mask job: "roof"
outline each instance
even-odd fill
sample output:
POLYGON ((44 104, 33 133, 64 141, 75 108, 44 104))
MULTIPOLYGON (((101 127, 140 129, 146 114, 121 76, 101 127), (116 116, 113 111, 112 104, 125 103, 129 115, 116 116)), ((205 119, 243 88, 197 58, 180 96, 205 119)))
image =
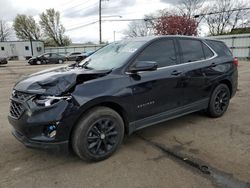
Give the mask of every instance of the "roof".
POLYGON ((173 38, 175 37, 180 38, 195 39, 200 39, 207 40, 205 39, 213 40, 215 39, 203 37, 192 36, 180 35, 159 35, 157 36, 149 36, 141 37, 137 37, 126 39, 124 40, 139 41, 148 41, 159 38, 173 38))

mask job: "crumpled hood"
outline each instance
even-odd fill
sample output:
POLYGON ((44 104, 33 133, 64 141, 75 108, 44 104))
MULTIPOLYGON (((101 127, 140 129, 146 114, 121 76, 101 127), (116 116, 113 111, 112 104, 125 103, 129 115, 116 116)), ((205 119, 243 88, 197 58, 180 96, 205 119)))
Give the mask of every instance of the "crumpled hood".
POLYGON ((81 68, 77 67, 73 68, 69 67, 59 67, 61 68, 56 68, 50 69, 33 74, 29 76, 25 77, 16 83, 14 89, 22 92, 40 94, 49 95, 53 95, 57 96, 62 94, 62 93, 66 92, 73 87, 79 82, 82 83, 82 82, 90 80, 107 75, 112 70, 88 70, 81 68))

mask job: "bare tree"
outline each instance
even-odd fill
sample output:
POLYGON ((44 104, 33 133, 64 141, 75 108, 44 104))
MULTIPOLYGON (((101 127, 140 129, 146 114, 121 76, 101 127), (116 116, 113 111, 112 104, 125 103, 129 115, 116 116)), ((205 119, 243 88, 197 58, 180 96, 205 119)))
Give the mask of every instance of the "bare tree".
POLYGON ((187 16, 191 18, 192 17, 193 17, 198 14, 202 13, 203 9, 203 7, 205 0, 180 0, 179 3, 178 8, 181 14, 187 16))
POLYGON ((124 31, 124 34, 128 37, 140 37, 152 35, 154 32, 153 33, 153 28, 149 25, 150 23, 146 20, 147 21, 143 20, 138 20, 130 22, 129 26, 128 24, 128 29, 124 31))
POLYGON ((249 3, 241 1, 227 0, 222 0, 214 2, 209 8, 208 13, 208 15, 204 17, 209 28, 209 34, 212 35, 220 35, 229 32, 237 27, 243 26, 249 23, 249 18, 250 14, 249 10, 244 10, 244 8, 248 7, 249 3))
POLYGON ((57 46, 65 46, 70 44, 71 42, 71 41, 68 37, 64 35, 65 31, 65 29, 63 25, 61 24, 60 19, 60 14, 59 12, 54 10, 55 9, 47 9, 45 13, 44 11, 40 16, 40 24, 42 28, 47 41, 50 41, 48 42, 50 45, 57 46))
POLYGON ((28 40, 37 40, 41 39, 40 27, 39 26, 36 22, 32 16, 28 16, 23 14, 18 14, 14 20, 13 26, 16 33, 16 35, 19 39, 28 40))
POLYGON ((10 36, 11 36, 12 32, 12 30, 6 22, 2 20, 0 20, 0 40, 1 42, 6 41, 7 41, 10 36))
POLYGON ((204 16, 202 16, 196 17, 197 14, 198 15, 206 13, 207 9, 205 5, 204 7, 205 0, 179 0, 179 5, 177 7, 179 11, 179 12, 182 16, 186 16, 190 18, 196 18, 196 21, 198 25, 201 23, 204 18, 204 16))

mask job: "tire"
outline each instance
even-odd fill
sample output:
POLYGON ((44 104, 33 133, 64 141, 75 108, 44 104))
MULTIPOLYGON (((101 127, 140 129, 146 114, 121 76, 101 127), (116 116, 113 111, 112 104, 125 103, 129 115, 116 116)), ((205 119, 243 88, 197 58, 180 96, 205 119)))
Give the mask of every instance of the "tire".
POLYGON ((124 124, 123 120, 119 114, 113 110, 109 108, 105 107, 96 107, 86 112, 83 116, 76 126, 77 127, 73 130, 72 139, 72 147, 74 151, 78 157, 84 160, 99 161, 106 159, 112 155, 115 152, 122 142, 124 135, 124 124))
POLYGON ((215 118, 220 117, 226 112, 230 102, 230 98, 231 96, 230 91, 227 85, 223 84, 219 84, 214 90, 211 96, 208 109, 208 115, 211 117, 215 118))
POLYGON ((37 65, 41 65, 43 63, 39 60, 37 61, 36 62, 37 65))
POLYGON ((58 60, 58 63, 61 64, 63 63, 63 60, 59 59, 61 60, 58 60))

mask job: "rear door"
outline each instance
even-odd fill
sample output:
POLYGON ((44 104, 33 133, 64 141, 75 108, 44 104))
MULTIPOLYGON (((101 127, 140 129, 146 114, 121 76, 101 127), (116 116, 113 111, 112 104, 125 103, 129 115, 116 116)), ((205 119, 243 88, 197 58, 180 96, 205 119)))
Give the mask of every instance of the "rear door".
POLYGON ((52 53, 50 59, 50 63, 58 63, 59 59, 59 55, 54 53, 52 53))
POLYGON ((182 106, 194 104, 198 102, 205 104, 208 100, 211 88, 209 88, 211 79, 216 75, 209 77, 207 76, 206 72, 211 70, 217 65, 213 63, 215 55, 214 52, 201 40, 197 39, 179 38, 178 41, 180 51, 182 55, 181 61, 181 65, 182 79, 181 84, 183 88, 182 102, 182 106))

